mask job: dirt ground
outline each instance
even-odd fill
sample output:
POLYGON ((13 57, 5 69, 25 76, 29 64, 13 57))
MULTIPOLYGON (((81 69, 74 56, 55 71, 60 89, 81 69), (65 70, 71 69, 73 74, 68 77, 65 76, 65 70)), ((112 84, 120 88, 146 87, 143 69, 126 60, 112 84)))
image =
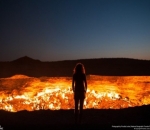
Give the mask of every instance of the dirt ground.
POLYGON ((0 125, 4 130, 9 129, 61 129, 75 129, 82 128, 93 129, 106 128, 114 129, 118 130, 119 128, 122 129, 129 129, 129 128, 133 129, 137 127, 141 127, 145 128, 146 127, 150 129, 150 105, 144 105, 146 106, 137 107, 122 109, 84 109, 84 111, 82 121, 80 124, 75 124, 74 119, 74 111, 73 109, 69 110, 43 110, 28 112, 30 111, 23 111, 12 113, 13 112, 8 112, 1 110, 0 113, 0 125))

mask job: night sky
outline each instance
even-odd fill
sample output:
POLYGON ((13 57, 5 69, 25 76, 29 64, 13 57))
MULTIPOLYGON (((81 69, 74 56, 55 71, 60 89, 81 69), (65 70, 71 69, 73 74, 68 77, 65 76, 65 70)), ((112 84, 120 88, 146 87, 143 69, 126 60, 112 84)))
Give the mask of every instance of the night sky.
POLYGON ((145 59, 150 60, 150 0, 0 0, 0 61, 11 61, 24 56, 28 56, 34 59, 38 59, 42 61, 74 60, 75 59, 102 58, 124 58, 145 59))

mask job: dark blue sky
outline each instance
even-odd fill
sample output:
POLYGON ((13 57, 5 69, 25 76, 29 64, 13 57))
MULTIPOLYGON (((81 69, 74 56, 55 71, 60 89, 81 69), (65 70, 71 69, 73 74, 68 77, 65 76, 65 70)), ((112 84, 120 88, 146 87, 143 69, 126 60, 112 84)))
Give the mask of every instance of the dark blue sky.
POLYGON ((70 60, 74 59, 95 58, 115 58, 121 57, 125 58, 146 59, 150 60, 150 0, 0 0, 0 61, 11 61, 26 55, 32 58, 37 59, 44 61, 70 60))

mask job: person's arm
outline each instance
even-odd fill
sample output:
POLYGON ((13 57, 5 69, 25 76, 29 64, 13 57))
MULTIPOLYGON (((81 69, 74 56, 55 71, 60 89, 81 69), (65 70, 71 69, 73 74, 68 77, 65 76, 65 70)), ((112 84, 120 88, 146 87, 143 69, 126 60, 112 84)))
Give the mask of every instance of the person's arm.
POLYGON ((72 84, 72 88, 73 92, 75 91, 74 84, 74 76, 73 74, 72 84))
POLYGON ((86 74, 85 77, 85 93, 87 90, 87 85, 86 74))

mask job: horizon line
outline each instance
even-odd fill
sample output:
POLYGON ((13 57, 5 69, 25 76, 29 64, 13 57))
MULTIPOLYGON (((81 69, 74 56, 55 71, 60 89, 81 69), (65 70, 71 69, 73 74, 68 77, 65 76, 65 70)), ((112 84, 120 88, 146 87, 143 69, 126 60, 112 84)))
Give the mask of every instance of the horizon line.
POLYGON ((34 60, 36 60, 42 62, 56 62, 67 61, 71 61, 82 60, 86 60, 99 59, 128 59, 137 60, 150 61, 150 60, 146 59, 130 58, 126 57, 108 57, 94 58, 85 58, 81 59, 83 58, 79 59, 81 58, 77 59, 71 59, 61 60, 57 60, 45 61, 37 59, 32 58, 28 56, 23 56, 21 57, 20 57, 14 60, 8 61, 0 61, 1 62, 12 62, 18 60, 22 58, 28 58, 34 60))

